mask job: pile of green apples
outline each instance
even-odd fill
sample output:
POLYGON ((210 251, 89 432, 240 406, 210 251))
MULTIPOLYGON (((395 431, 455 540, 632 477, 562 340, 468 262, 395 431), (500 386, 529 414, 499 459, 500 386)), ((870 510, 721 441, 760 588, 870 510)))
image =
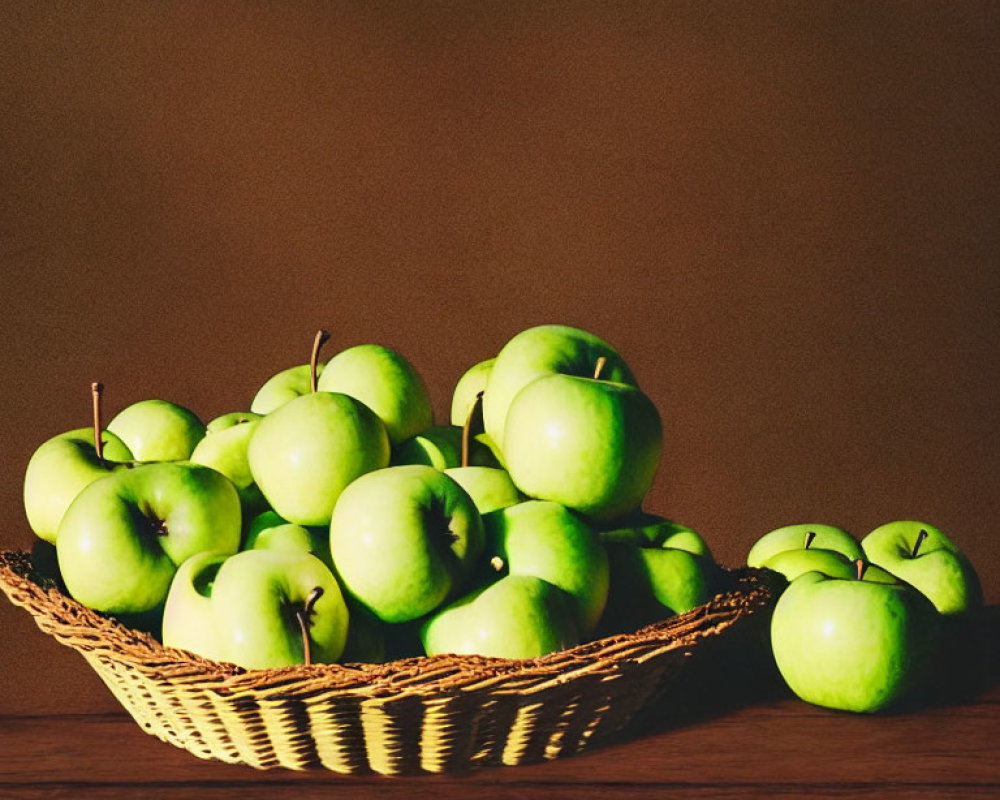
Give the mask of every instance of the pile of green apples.
POLYGON ((772 569, 788 581, 775 606, 770 627, 770 640, 776 666, 789 688, 800 698, 812 704, 845 711, 876 712, 899 706, 923 692, 939 669, 948 630, 971 617, 982 606, 982 586, 970 560, 955 543, 938 528, 918 520, 898 520, 878 526, 859 541, 842 528, 825 524, 791 524, 766 533, 749 549, 747 566, 772 569))
POLYGON ((641 508, 659 466, 663 435, 660 415, 618 352, 592 333, 564 325, 542 325, 519 332, 492 357, 465 369, 453 390, 449 424, 435 424, 427 385, 410 362, 391 348, 368 344, 352 346, 321 362, 325 333, 317 333, 308 362, 279 371, 260 386, 248 407, 204 422, 190 409, 153 398, 126 406, 103 426, 100 384, 93 385, 93 425, 52 437, 36 450, 25 470, 24 501, 28 521, 44 548, 51 548, 60 583, 76 601, 161 637, 165 645, 252 669, 314 663, 383 661, 400 657, 451 653, 529 659, 607 634, 626 631, 702 604, 716 592, 721 571, 697 532, 641 508))

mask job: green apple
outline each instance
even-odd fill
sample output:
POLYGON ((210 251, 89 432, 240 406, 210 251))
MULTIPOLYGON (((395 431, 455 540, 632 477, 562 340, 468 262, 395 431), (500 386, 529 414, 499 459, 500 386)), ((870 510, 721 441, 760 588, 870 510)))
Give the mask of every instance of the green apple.
POLYGON ((400 623, 426 615, 462 587, 483 549, 483 522, 471 498, 452 478, 427 465, 403 465, 370 472, 351 483, 337 500, 330 525, 330 548, 334 566, 348 593, 385 622, 400 623))
MULTIPOLYGON (((311 393, 311 364, 303 364, 284 369, 273 375, 260 386, 251 403, 250 410, 261 416, 269 414, 293 399, 311 393)), ((322 365, 317 365, 317 374, 322 374, 322 365)))
POLYGON ((396 445, 425 430, 433 424, 432 406, 428 390, 417 370, 398 352, 379 345, 366 344, 351 347, 338 353, 327 362, 319 378, 317 386, 320 391, 339 392, 353 397, 365 404, 384 422, 391 444, 396 445))
POLYGON ((681 549, 619 540, 604 542, 608 554, 610 579, 607 606, 600 626, 605 634, 633 631, 643 626, 692 609, 705 603, 713 597, 720 582, 720 570, 711 558, 681 549))
POLYGON ((982 604, 982 591, 978 576, 970 560, 947 536, 934 526, 914 520, 902 520, 883 524, 862 539, 861 545, 867 558, 915 587, 930 599, 941 614, 948 615, 962 614, 982 604))
POLYGON ((504 438, 507 414, 514 398, 523 388, 536 379, 554 374, 563 374, 576 377, 593 377, 600 359, 604 359, 603 375, 605 380, 635 385, 635 380, 625 362, 609 344, 595 335, 577 328, 563 325, 540 325, 523 330, 508 341, 497 355, 488 376, 483 399, 483 418, 485 430, 492 440, 506 453, 504 438))
POLYGON ((444 471, 464 488, 473 500, 479 512, 483 514, 521 502, 526 499, 514 484, 506 470, 495 457, 476 459, 477 445, 482 448, 481 440, 486 439, 492 455, 492 443, 484 433, 473 437, 474 420, 476 413, 481 411, 482 391, 475 395, 471 406, 467 411, 461 429, 457 429, 460 435, 459 451, 460 457, 458 464, 450 464, 444 471))
POLYGON ((940 617, 930 602, 911 586, 900 582, 886 583, 872 579, 867 571, 862 578, 840 579, 808 571, 790 583, 778 599, 771 620, 771 642, 776 664, 787 685, 800 698, 812 704, 853 712, 875 712, 888 709, 921 688, 931 676, 939 638, 940 617))
POLYGON ((607 601, 609 581, 609 569, 607 553, 594 530, 578 516, 562 505, 549 501, 529 500, 485 514, 483 518, 487 541, 486 554, 500 574, 529 575, 545 580, 566 592, 570 597, 577 629, 581 637, 588 638, 596 628, 607 601))
POLYGON ((659 415, 651 400, 634 385, 565 374, 552 374, 538 378, 520 390, 509 405, 501 447, 512 481, 526 496, 558 502, 596 521, 609 520, 637 510, 654 481, 662 446, 662 429, 659 415))
MULTIPOLYGON (((432 426, 394 447, 391 461, 392 465, 417 464, 425 464, 441 470, 462 466, 463 446, 463 429, 455 426, 432 426)), ((469 465, 495 467, 499 465, 490 447, 475 437, 469 439, 468 460, 469 465)))
POLYGON ((824 524, 803 523, 784 526, 766 533, 753 544, 748 553, 747 566, 754 568, 764 566, 764 562, 779 553, 789 550, 814 549, 830 550, 842 553, 852 564, 864 556, 861 547, 851 534, 835 526, 824 524))
POLYGON ((464 426, 472 413, 473 417, 473 424, 478 430, 483 428, 481 405, 477 410, 480 394, 485 391, 487 381, 496 358, 490 358, 477 363, 464 372, 456 384, 453 392, 450 413, 451 424, 458 427, 464 426))
POLYGON ((107 425, 108 430, 117 435, 128 447, 136 460, 147 462, 185 460, 189 458, 196 445, 205 436, 205 425, 194 412, 178 404, 158 399, 148 399, 131 404, 117 413, 107 425))
POLYGON ((507 469, 505 460, 498 444, 486 433, 476 433, 473 439, 489 449, 498 466, 505 470, 507 469))
POLYGON ((763 561, 759 566, 778 572, 788 581, 792 581, 800 575, 812 571, 819 572, 831 578, 850 579, 856 571, 855 563, 842 553, 837 551, 810 547, 778 552, 763 561))
POLYGON ((197 443, 190 456, 190 461, 214 468, 229 478, 238 491, 244 511, 244 517, 251 516, 266 508, 266 502, 252 476, 247 457, 247 450, 250 439, 262 417, 256 414, 244 412, 231 412, 215 418, 207 424, 205 436, 197 443))
POLYGON ((615 542, 629 542, 641 547, 670 548, 680 549, 709 559, 713 558, 709 547, 703 537, 691 527, 669 519, 660 515, 640 511, 611 521, 598 528, 599 537, 606 543, 615 542))
POLYGON ((454 480, 468 493, 481 515, 522 502, 526 499, 512 482, 508 473, 501 468, 482 466, 466 466, 447 469, 443 472, 454 480))
POLYGON ((224 561, 230 558, 229 554, 210 551, 202 551, 191 556, 180 564, 172 580, 164 606, 162 626, 162 642, 166 647, 180 648, 212 660, 225 661, 227 656, 223 649, 212 611, 212 591, 215 578, 224 561))
POLYGON ((251 403, 250 411, 262 416, 269 414, 286 403, 296 398, 316 391, 318 378, 324 366, 319 362, 320 350, 329 337, 328 331, 318 329, 313 340, 309 363, 284 369, 273 375, 259 388, 251 403))
POLYGON ((332 572, 312 554, 269 549, 244 551, 231 556, 222 563, 211 586, 211 604, 214 621, 224 659, 249 669, 277 668, 304 663, 332 663, 340 658, 346 642, 349 622, 348 611, 339 586, 332 572))
POLYGON ((374 412, 358 400, 340 393, 317 391, 291 400, 262 418, 250 439, 247 454, 252 476, 272 509, 287 521, 308 526, 322 526, 329 523, 334 505, 342 490, 358 476, 389 465, 390 452, 389 443, 384 426, 374 412))
POLYGON ((38 447, 32 455, 25 471, 23 491, 24 507, 29 526, 38 537, 49 542, 55 542, 59 525, 69 505, 83 488, 99 478, 106 476, 121 463, 132 461, 132 453, 116 435, 107 431, 101 433, 101 454, 98 453, 93 429, 81 428, 54 436, 38 447))
POLYGON ((522 501, 524 497, 513 484, 508 473, 501 467, 490 446, 483 443, 486 434, 471 436, 471 415, 468 415, 462 427, 448 426, 432 427, 403 443, 394 451, 393 464, 427 464, 443 471, 459 483, 470 495, 481 514, 522 501))
POLYGON ((580 641, 569 596, 557 587, 536 576, 508 574, 490 585, 478 588, 432 615, 421 628, 421 636, 425 652, 430 655, 447 653, 516 659, 530 659, 574 646, 580 641))
POLYGON ((230 481, 214 469, 185 462, 148 463, 114 472, 87 485, 68 507, 57 534, 58 563, 68 591, 78 601, 96 610, 117 615, 142 614, 163 604, 178 565, 201 550, 235 553, 240 543, 241 513, 238 494, 230 481))
POLYGON ((276 549, 294 552, 304 552, 313 554, 332 569, 332 561, 329 550, 329 533, 327 527, 308 527, 288 522, 272 510, 267 510, 254 517, 246 528, 242 549, 276 549))
POLYGON ((220 432, 239 426, 247 424, 254 424, 259 421, 263 415, 250 411, 234 411, 225 413, 215 417, 206 423, 206 434, 220 432))

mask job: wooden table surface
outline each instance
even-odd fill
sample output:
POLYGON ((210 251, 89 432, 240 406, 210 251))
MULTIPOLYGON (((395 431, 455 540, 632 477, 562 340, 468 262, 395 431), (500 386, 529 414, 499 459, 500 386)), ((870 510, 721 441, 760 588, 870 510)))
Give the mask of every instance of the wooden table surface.
MULTIPOLYGON (((972 635, 959 638, 933 690, 918 706, 886 715, 857 715, 824 710, 791 698, 772 673, 758 671, 748 678, 744 664, 729 663, 695 689, 686 706, 664 722, 654 719, 616 743, 577 756, 531 766, 480 769, 457 776, 343 776, 328 772, 263 771, 199 759, 144 733, 124 712, 9 714, 0 717, 0 797, 195 798, 413 797, 528 798, 569 797, 590 798, 799 796, 822 797, 999 797, 1000 789, 1000 605, 986 608, 972 635), (729 692, 707 688, 729 685, 729 692)), ((94 692, 104 689, 94 678, 94 692)))

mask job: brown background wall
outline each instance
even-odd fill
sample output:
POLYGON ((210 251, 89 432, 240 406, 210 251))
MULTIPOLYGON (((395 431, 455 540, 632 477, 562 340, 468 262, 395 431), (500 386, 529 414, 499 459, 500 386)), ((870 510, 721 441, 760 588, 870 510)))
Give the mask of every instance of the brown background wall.
MULTIPOLYGON (((0 315, 5 458, 0 463, 1 546, 25 547, 32 541, 20 506, 21 476, 32 450, 50 434, 89 423, 89 383, 104 381, 109 414, 137 399, 162 396, 208 417, 245 406, 269 374, 305 359, 316 327, 333 331, 331 348, 375 341, 399 348, 424 372, 442 420, 460 372, 528 325, 553 321, 587 327, 617 345, 664 414, 666 457, 647 507, 696 526, 725 564, 739 564, 754 539, 777 525, 801 521, 834 522, 859 535, 894 517, 919 517, 950 532, 980 568, 990 603, 1000 602, 998 342, 1000 338, 1000 267, 998 11, 995 3, 718 3, 694 2, 1 4, 0 9, 0 315)), ((79 658, 42 636, 23 612, 1 603, 0 706, 9 713, 114 709, 114 702, 79 658)))

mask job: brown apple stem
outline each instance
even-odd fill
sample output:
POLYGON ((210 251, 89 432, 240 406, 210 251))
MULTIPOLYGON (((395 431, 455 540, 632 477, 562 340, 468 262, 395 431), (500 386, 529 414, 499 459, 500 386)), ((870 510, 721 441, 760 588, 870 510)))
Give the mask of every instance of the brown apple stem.
POLYGON ((815 531, 810 531, 806 533, 804 548, 808 550, 816 537, 815 531))
POLYGON ((855 561, 857 572, 857 580, 863 580, 864 575, 869 565, 864 560, 859 558, 855 561))
POLYGON ((475 399, 465 419, 463 426, 461 442, 461 466, 466 468, 469 464, 471 431, 473 417, 482 402, 484 391, 479 391, 476 395, 475 399))
POLYGON ((317 392, 317 381, 318 361, 319 353, 324 343, 329 339, 330 335, 328 331, 324 330, 318 330, 315 336, 310 359, 310 388, 313 393, 317 392))
POLYGON ((911 558, 916 558, 923 541, 928 537, 928 533, 925 529, 921 529, 918 534, 918 536, 911 553, 911 558))
POLYGON ((92 394, 93 421, 95 450, 102 468, 105 464, 103 453, 102 431, 101 408, 101 398, 103 390, 103 385, 99 382, 93 382, 91 388, 92 394))
POLYGON ((607 356, 600 356, 595 363, 595 367, 593 377, 596 380, 600 379, 600 376, 607 362, 607 356))
POLYGON ((313 607, 318 600, 324 593, 323 587, 317 586, 310 592, 305 601, 303 608, 294 612, 299 625, 303 644, 303 650, 304 664, 309 665, 312 663, 311 658, 311 645, 308 631, 309 625, 309 618, 313 611, 313 607))

